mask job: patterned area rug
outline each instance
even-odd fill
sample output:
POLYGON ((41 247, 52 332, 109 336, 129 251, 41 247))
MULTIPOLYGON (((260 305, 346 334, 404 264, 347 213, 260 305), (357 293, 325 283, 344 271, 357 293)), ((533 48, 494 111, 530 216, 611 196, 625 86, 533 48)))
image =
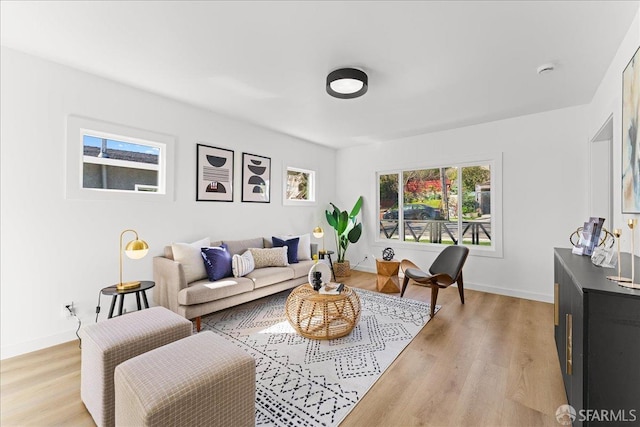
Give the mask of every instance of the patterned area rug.
POLYGON ((235 343, 254 357, 256 361, 256 426, 335 426, 339 424, 401 352, 429 320, 430 305, 423 302, 357 289, 362 307, 360 321, 350 335, 339 339, 324 341, 312 340, 299 336, 284 317, 284 305, 289 291, 203 317, 202 330, 211 330, 235 343))

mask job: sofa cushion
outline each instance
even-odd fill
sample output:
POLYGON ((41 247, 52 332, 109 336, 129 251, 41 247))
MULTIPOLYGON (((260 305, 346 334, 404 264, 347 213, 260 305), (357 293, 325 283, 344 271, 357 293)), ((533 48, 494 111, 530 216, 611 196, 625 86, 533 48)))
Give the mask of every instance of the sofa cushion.
POLYGON ((244 276, 249 273, 255 269, 255 264, 251 252, 247 250, 246 252, 241 255, 235 254, 232 259, 232 269, 234 277, 240 277, 244 276))
POLYGON ((288 265, 287 252, 287 247, 269 248, 249 248, 254 260, 255 265, 255 269, 267 267, 283 267, 288 265))
POLYGON ((254 284, 253 280, 241 277, 237 278, 229 277, 213 282, 206 280, 196 281, 186 288, 180 290, 178 294, 178 303, 182 305, 191 305, 204 303, 247 292, 251 292, 254 288, 254 284))
POLYGON ((264 246, 263 237, 259 237, 257 238, 241 240, 226 240, 222 242, 227 245, 229 252, 233 255, 238 254, 242 254, 250 248, 263 248, 264 246))
POLYGON ((225 244, 221 245, 223 246, 201 248, 201 253, 207 273, 207 275, 210 281, 215 281, 223 278, 232 276, 232 261, 231 254, 229 253, 225 244))
POLYGON ((171 244, 174 260, 182 264, 187 284, 188 283, 206 278, 207 274, 201 254, 201 248, 210 246, 210 240, 208 237, 192 243, 173 243, 171 244))
POLYGON ((245 278, 253 280, 255 289, 260 288, 284 281, 289 280, 294 278, 294 270, 289 267, 267 267, 263 268, 258 268, 245 276, 245 278))
POLYGON ((293 270, 294 278, 307 277, 310 270, 313 265, 314 265, 315 261, 311 260, 307 260, 305 261, 301 261, 296 264, 288 266, 293 270))
POLYGON ((274 236, 272 238, 273 247, 287 247, 287 259, 289 264, 293 264, 298 263, 298 249, 299 239, 298 237, 289 239, 290 240, 284 240, 274 236))
POLYGON ((277 236, 284 240, 295 238, 299 238, 298 251, 298 261, 304 260, 308 260, 312 259, 310 234, 306 234, 298 235, 291 235, 277 236))

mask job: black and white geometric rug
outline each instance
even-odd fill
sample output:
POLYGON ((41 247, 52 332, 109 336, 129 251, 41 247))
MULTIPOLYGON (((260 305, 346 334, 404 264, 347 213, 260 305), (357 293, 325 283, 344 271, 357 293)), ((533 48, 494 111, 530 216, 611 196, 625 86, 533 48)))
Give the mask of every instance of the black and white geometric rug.
POLYGON ((202 318, 202 330, 211 330, 235 343, 256 359, 256 426, 337 426, 429 320, 430 305, 426 303, 365 290, 357 289, 362 308, 359 322, 350 335, 336 340, 312 340, 299 336, 289 324, 284 314, 284 305, 289 292, 281 293, 207 316, 202 318))

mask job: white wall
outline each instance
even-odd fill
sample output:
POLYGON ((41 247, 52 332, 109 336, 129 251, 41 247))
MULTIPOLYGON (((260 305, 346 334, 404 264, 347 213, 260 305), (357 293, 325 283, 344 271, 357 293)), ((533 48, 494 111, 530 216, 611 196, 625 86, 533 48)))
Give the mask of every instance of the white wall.
MULTIPOLYGON (((605 76, 601 82, 597 91, 587 109, 588 127, 588 136, 591 140, 611 115, 613 119, 613 174, 612 178, 613 188, 613 224, 608 224, 607 229, 618 228, 622 229, 621 247, 623 251, 631 252, 631 234, 626 222, 630 218, 640 218, 639 214, 622 214, 621 203, 621 190, 622 136, 622 73, 633 55, 640 45, 640 5, 635 18, 609 67, 605 76)), ((635 254, 640 256, 640 232, 636 230, 635 238, 636 242, 635 254)))
POLYGON ((365 148, 361 147, 339 150, 337 160, 338 199, 343 200, 355 200, 361 193, 365 198, 364 218, 365 236, 357 244, 350 246, 347 256, 354 264, 368 254, 370 259, 360 265, 371 272, 376 268, 370 253, 380 257, 382 249, 387 246, 394 248, 397 259, 408 258, 426 269, 438 253, 396 246, 391 242, 376 243, 374 239, 378 232, 375 179, 376 171, 419 166, 420 158, 431 164, 465 156, 484 155, 497 152, 503 152, 503 258, 470 256, 465 267, 465 287, 543 301, 553 301, 553 247, 568 247, 568 236, 584 222, 587 205, 586 188, 587 167, 585 107, 580 106, 403 139, 365 148))
MULTIPOLYGON (((150 255, 139 261, 125 260, 125 279, 152 279, 152 257, 162 253, 163 246, 175 241, 192 241, 206 236, 225 239, 245 238, 291 232, 309 232, 321 221, 326 204, 334 198, 335 180, 335 151, 324 147, 227 119, 212 113, 27 55, 3 48, 1 54, 1 265, 1 332, 2 358, 75 339, 76 322, 61 317, 63 303, 73 301, 83 324, 94 322, 99 289, 117 283, 119 233, 126 228, 135 228, 151 247, 150 255), (175 201, 166 203, 65 200, 65 135, 66 119, 69 113, 175 136, 175 201), (195 202, 196 146, 199 142, 235 150, 235 194, 233 203, 195 202), (272 157, 272 200, 270 204, 240 203, 240 164, 242 151, 272 157), (318 179, 318 205, 314 207, 283 207, 282 202, 282 171, 287 165, 316 170, 318 179)), ((101 318, 105 318, 111 298, 102 297, 101 318)), ((135 298, 129 297, 128 305, 133 307, 135 298)))

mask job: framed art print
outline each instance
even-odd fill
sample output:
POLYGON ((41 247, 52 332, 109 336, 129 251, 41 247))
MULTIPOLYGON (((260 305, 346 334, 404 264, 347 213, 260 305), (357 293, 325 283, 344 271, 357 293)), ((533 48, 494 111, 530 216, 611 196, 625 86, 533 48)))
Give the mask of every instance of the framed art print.
POLYGON ((233 197, 234 152, 231 150, 213 147, 201 144, 197 144, 197 178, 196 201, 220 201, 233 202, 233 197))
POLYGON ((249 202, 270 203, 270 188, 271 162, 270 158, 247 153, 243 153, 242 162, 242 202, 249 202))
POLYGON ((622 137, 622 213, 640 213, 640 87, 640 48, 638 48, 623 72, 622 137))

